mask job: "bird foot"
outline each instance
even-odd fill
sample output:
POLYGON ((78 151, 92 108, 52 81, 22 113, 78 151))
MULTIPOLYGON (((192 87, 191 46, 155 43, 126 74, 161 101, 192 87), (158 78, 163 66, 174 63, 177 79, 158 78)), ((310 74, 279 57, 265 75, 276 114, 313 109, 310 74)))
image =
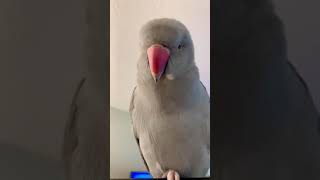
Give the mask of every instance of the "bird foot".
POLYGON ((162 178, 167 178, 167 180, 180 180, 180 176, 179 176, 178 172, 177 172, 173 170, 169 170, 163 174, 162 178))

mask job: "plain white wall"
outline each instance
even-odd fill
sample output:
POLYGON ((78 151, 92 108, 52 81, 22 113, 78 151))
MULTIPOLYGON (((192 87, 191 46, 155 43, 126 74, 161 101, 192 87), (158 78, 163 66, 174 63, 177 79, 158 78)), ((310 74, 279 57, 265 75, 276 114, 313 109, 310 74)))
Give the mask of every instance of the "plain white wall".
POLYGON ((161 17, 174 18, 184 23, 189 30, 192 36, 194 42, 196 63, 200 70, 200 77, 207 89, 209 94, 210 86, 210 0, 111 0, 110 5, 110 70, 110 105, 117 108, 127 111, 132 91, 136 83, 136 63, 139 55, 138 48, 138 33, 142 25, 152 19, 161 17))

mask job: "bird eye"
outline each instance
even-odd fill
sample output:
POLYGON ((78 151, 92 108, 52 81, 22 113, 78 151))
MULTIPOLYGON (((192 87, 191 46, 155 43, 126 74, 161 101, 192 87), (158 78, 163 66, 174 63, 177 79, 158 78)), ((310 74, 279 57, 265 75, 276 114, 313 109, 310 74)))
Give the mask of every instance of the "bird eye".
POLYGON ((182 44, 179 44, 178 47, 178 49, 182 49, 182 44))

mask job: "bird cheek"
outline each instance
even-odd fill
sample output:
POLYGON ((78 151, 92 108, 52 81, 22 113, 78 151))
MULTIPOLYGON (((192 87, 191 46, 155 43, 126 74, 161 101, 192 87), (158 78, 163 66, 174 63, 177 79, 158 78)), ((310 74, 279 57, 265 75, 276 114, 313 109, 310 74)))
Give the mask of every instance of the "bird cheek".
MULTIPOLYGON (((175 78, 175 73, 171 70, 175 68, 176 67, 172 67, 173 63, 169 62, 168 61, 168 65, 166 67, 165 71, 165 75, 166 79, 170 80, 174 80, 175 78)), ((171 61, 170 59, 169 61, 171 61)))
POLYGON ((169 80, 174 80, 175 78, 176 77, 172 74, 166 74, 166 78, 169 80))

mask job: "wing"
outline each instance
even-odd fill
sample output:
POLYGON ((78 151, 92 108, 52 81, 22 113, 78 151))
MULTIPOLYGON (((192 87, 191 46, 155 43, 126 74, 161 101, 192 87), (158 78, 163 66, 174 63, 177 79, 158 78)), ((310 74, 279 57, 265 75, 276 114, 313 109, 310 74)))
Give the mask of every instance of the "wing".
MULTIPOLYGON (((208 96, 209 96, 208 94, 208 90, 207 92, 206 88, 200 80, 200 82, 201 84, 208 96)), ((209 101, 211 104, 211 97, 209 97, 209 101)))
POLYGON ((135 107, 134 106, 134 99, 136 87, 135 87, 132 94, 129 108, 130 117, 131 117, 132 128, 136 142, 137 143, 140 154, 143 161, 147 170, 149 171, 149 168, 145 160, 141 150, 139 140, 138 135, 135 129, 135 127, 133 121, 134 115, 133 117, 133 112, 135 107))
MULTIPOLYGON (((210 117, 207 122, 206 120, 205 132, 206 130, 205 136, 207 137, 205 137, 207 140, 206 139, 207 143, 207 148, 210 154, 210 117)), ((209 96, 207 91, 206 88, 200 80, 200 82, 201 84, 207 94, 209 98, 209 106, 211 103, 211 96, 209 96)), ((210 115, 210 112, 209 113, 210 115)))

